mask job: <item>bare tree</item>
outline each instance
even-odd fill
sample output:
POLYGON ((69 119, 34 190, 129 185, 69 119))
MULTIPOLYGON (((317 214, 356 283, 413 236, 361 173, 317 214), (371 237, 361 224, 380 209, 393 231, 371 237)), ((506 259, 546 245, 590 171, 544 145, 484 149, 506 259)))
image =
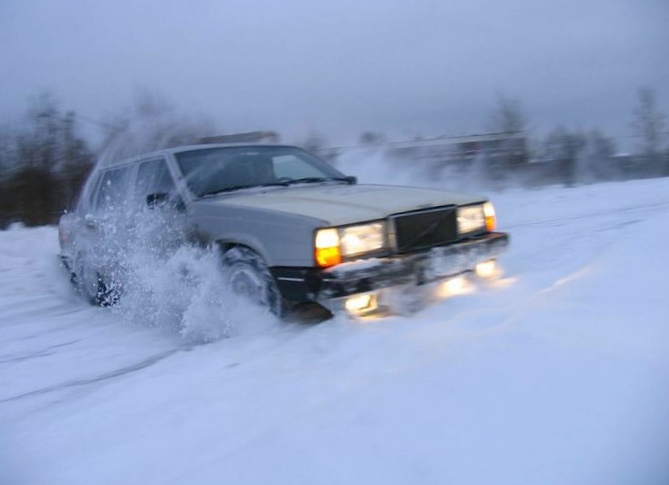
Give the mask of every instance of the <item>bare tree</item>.
POLYGON ((491 115, 487 129, 496 133, 526 133, 528 124, 521 102, 517 99, 503 95, 498 95, 495 107, 491 115))
POLYGON ((665 116, 659 111, 657 99, 654 90, 645 86, 638 91, 638 104, 634 111, 635 119, 633 125, 638 142, 640 153, 647 161, 654 162, 658 162, 662 155, 667 139, 665 116))
POLYGON ((549 133, 545 140, 543 158, 548 162, 558 164, 564 185, 567 186, 574 186, 577 180, 577 164, 587 143, 586 137, 582 132, 576 131, 569 131, 563 127, 559 127, 549 133))
POLYGON ((47 171, 53 170, 58 162, 60 148, 59 144, 61 115, 55 95, 49 91, 45 91, 30 99, 27 114, 27 129, 20 135, 19 142, 20 157, 22 165, 47 171))
POLYGON ((527 149, 528 124, 527 117, 518 99, 503 95, 498 95, 496 104, 491 114, 487 129, 492 132, 500 135, 500 141, 497 147, 495 155, 492 159, 493 176, 497 179, 501 179, 510 170, 517 170, 528 162, 529 156, 527 149))
POLYGON ((0 180, 4 179, 9 173, 12 168, 16 166, 17 162, 16 143, 16 138, 9 126, 0 126, 0 180))
POLYGON ((303 142, 299 143, 301 147, 308 151, 316 153, 324 149, 327 143, 326 137, 321 133, 314 130, 310 130, 307 136, 303 142))
POLYGON ((93 165, 94 155, 87 142, 78 134, 76 113, 68 110, 62 118, 61 127, 62 146, 61 151, 61 158, 57 164, 57 168, 61 181, 61 190, 64 204, 66 208, 71 208, 93 165))
POLYGON ((618 168, 614 165, 615 145, 612 139, 606 136, 600 131, 595 129, 587 133, 584 139, 585 143, 582 150, 577 154, 576 167, 576 179, 582 182, 591 183, 607 180, 617 179, 620 175, 618 168))
POLYGON ((43 92, 29 100, 25 123, 15 130, 5 132, 0 138, 0 147, 2 192, 0 223, 19 220, 31 225, 50 223, 54 222, 65 207, 72 201, 92 164, 93 155, 83 138, 78 135, 75 112, 63 113, 55 96, 50 92, 43 92))

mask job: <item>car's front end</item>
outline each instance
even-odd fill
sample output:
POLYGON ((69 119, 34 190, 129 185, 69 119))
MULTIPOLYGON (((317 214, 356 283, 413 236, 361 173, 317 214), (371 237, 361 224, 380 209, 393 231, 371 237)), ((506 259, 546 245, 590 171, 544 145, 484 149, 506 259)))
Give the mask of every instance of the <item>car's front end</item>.
POLYGON ((190 215, 197 231, 225 249, 241 245, 259 256, 266 266, 284 300, 290 303, 316 302, 332 310, 344 308, 358 315, 386 309, 389 289, 425 287, 467 272, 494 274, 496 260, 508 245, 508 234, 495 232, 496 219, 492 204, 486 198, 432 189, 378 185, 362 185, 295 147, 262 146, 258 147, 212 148, 176 153, 176 161, 191 194, 190 215), (259 181, 245 171, 249 167, 267 167, 259 181))
MULTIPOLYGON (((372 220, 351 222, 316 228, 313 233, 313 265, 307 268, 276 266, 270 268, 283 294, 293 301, 313 300, 332 310, 344 309, 358 315, 392 310, 392 289, 426 287, 432 283, 446 281, 456 276, 471 272, 483 278, 490 278, 498 274, 496 261, 510 243, 507 233, 496 232, 496 215, 491 202, 458 196, 452 198, 460 203, 448 203, 449 193, 422 189, 398 187, 373 187, 364 208, 375 206, 382 210, 373 194, 383 197, 393 193, 400 202, 403 198, 409 210, 392 211, 372 220), (423 208, 415 208, 415 198, 432 198, 423 208)), ((337 219, 342 220, 347 208, 363 205, 360 200, 343 197, 337 219)), ((359 186, 360 194, 365 192, 365 186, 359 186)), ((343 186, 341 192, 353 192, 343 186)), ((395 210, 403 204, 396 201, 395 210)), ((338 191, 330 189, 331 196, 338 191)))
POLYGON ((413 252, 368 260, 359 260, 326 269, 321 274, 317 299, 323 304, 334 310, 341 307, 354 314, 367 314, 378 311, 387 311, 394 307, 394 293, 385 291, 391 288, 400 287, 408 291, 414 287, 426 287, 432 283, 445 281, 469 272, 483 278, 491 278, 498 274, 497 259, 504 251, 508 244, 508 235, 503 233, 491 233, 474 238, 413 252))

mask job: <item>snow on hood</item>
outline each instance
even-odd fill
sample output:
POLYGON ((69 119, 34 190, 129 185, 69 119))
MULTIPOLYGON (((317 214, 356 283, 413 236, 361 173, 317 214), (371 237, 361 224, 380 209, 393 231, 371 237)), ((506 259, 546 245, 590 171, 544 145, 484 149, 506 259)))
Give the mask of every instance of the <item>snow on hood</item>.
POLYGON ((219 204, 241 206, 297 214, 322 220, 332 225, 337 225, 386 218, 389 214, 454 204, 458 205, 485 201, 484 197, 424 188, 377 185, 323 185, 322 184, 280 189, 273 188, 261 192, 228 194, 215 201, 219 204))

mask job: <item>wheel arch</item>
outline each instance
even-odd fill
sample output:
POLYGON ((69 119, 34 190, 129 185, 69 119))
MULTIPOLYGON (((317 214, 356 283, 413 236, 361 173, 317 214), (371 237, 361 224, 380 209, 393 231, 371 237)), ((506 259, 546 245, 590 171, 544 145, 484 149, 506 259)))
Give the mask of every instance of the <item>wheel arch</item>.
POLYGON ((247 249, 251 251, 260 257, 266 266, 270 267, 271 264, 268 256, 260 244, 255 244, 251 241, 246 240, 242 241, 234 239, 219 239, 215 241, 216 246, 220 249, 222 255, 229 251, 231 249, 237 247, 247 249))
POLYGON ((287 308, 287 303, 284 298, 275 276, 270 269, 265 258, 259 252, 249 245, 232 241, 215 241, 221 249, 221 259, 224 267, 229 265, 229 271, 235 271, 233 268, 246 267, 259 276, 265 289, 266 304, 272 313, 281 319, 283 317, 287 308), (238 249, 241 254, 241 258, 237 259, 236 255, 230 254, 233 249, 238 249), (243 253, 251 253, 250 255, 243 253))

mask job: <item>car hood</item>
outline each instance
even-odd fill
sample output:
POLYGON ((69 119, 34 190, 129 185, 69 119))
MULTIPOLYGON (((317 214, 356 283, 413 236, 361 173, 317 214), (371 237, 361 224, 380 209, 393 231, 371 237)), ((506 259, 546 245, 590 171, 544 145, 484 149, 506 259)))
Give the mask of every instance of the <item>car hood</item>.
POLYGON ((385 218, 391 214, 452 204, 458 205, 486 201, 483 197, 423 188, 375 185, 326 185, 320 184, 298 187, 293 187, 250 192, 238 192, 207 201, 217 204, 289 213, 318 219, 329 225, 339 225, 385 218))

